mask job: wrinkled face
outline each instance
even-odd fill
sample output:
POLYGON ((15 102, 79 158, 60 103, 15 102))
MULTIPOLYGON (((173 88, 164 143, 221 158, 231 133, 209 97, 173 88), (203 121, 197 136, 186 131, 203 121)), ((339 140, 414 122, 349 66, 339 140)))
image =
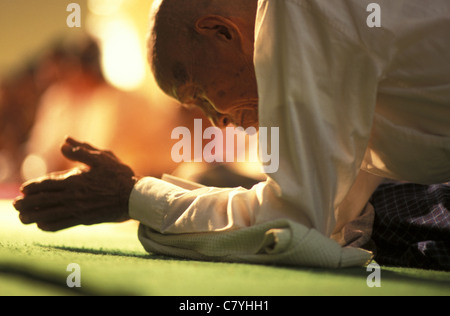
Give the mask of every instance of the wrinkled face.
POLYGON ((182 104, 188 107, 196 107, 203 111, 215 126, 223 128, 230 124, 243 128, 258 127, 258 100, 257 85, 253 60, 253 37, 252 28, 248 26, 248 32, 242 30, 231 21, 227 19, 215 16, 208 16, 196 24, 195 40, 185 40, 189 36, 181 37, 176 34, 167 35, 167 30, 161 33, 159 41, 153 50, 156 54, 152 55, 153 70, 160 86, 165 93, 175 98, 182 104))
POLYGON ((247 128, 251 126, 258 127, 258 100, 255 75, 253 66, 230 59, 217 56, 219 60, 213 60, 217 58, 208 58, 202 59, 200 55, 199 60, 204 60, 204 62, 199 62, 189 66, 188 71, 192 79, 174 88, 174 93, 179 102, 189 107, 195 107, 201 109, 214 125, 220 128, 223 128, 230 124, 240 127, 247 128))

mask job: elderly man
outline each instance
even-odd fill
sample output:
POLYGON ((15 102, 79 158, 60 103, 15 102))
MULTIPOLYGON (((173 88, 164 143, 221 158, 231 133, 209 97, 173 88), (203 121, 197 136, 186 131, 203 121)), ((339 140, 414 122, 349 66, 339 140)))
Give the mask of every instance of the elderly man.
POLYGON ((27 185, 23 188, 24 197, 15 202, 23 223, 37 223, 42 229, 54 231, 76 225, 133 219, 140 221, 139 237, 145 248, 151 252, 197 259, 334 267, 364 265, 373 255, 360 248, 368 239, 354 238, 348 232, 351 224, 364 222, 369 232, 373 221, 373 206, 368 200, 384 178, 427 184, 450 181, 450 44, 448 37, 450 6, 447 0, 434 0, 426 5, 420 0, 377 1, 381 10, 381 27, 371 28, 367 22, 369 1, 363 0, 209 0, 157 0, 152 12, 152 28, 149 44, 149 57, 155 77, 163 90, 184 104, 198 106, 219 128, 231 124, 242 126, 279 127, 280 168, 251 189, 229 188, 190 187, 153 178, 136 179, 132 171, 111 154, 68 138, 62 149, 65 157, 88 164, 87 170, 50 176, 27 185))

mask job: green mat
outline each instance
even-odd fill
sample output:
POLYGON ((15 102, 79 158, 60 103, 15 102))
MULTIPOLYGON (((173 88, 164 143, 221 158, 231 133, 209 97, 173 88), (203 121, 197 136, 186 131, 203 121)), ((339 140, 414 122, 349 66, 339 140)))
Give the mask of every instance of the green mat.
POLYGON ((1 201, 0 206, 0 295, 140 295, 163 296, 289 296, 312 295, 362 295, 366 296, 391 295, 450 295, 450 273, 444 272, 413 269, 383 267, 380 272, 380 287, 368 287, 367 280, 372 272, 362 268, 354 268, 338 270, 281 267, 246 264, 215 263, 175 259, 146 253, 137 239, 137 223, 111 224, 98 225, 90 227, 79 227, 56 233, 46 233, 39 230, 34 226, 25 226, 20 223, 10 201, 1 201), (68 288, 67 279, 73 270, 67 271, 67 266, 75 262, 80 268, 81 287, 68 288))

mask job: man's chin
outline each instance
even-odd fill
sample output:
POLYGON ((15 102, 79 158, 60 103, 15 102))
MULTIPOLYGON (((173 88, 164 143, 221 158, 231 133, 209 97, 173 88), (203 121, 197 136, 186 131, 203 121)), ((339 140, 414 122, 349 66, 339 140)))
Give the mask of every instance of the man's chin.
POLYGON ((259 123, 257 122, 253 122, 255 123, 250 123, 246 126, 244 126, 244 130, 245 128, 246 130, 250 128, 250 129, 253 128, 257 131, 255 132, 259 132, 259 123))
POLYGON ((252 123, 248 122, 247 123, 243 123, 239 125, 235 125, 233 124, 235 128, 240 128, 244 129, 245 133, 249 135, 252 135, 259 132, 259 125, 256 121, 256 123, 252 123))
POLYGON ((233 123, 234 126, 243 128, 246 130, 253 127, 254 128, 255 128, 257 132, 259 128, 259 124, 257 116, 257 111, 255 116, 255 111, 251 110, 243 110, 238 117, 239 119, 235 120, 233 123))

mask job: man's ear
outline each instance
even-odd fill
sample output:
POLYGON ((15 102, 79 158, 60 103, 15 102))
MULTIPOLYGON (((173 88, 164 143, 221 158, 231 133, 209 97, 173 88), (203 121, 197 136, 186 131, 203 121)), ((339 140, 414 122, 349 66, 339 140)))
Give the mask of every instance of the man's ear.
POLYGON ((215 15, 207 15, 200 18, 196 21, 195 28, 197 32, 203 35, 217 38, 228 41, 232 40, 236 40, 240 33, 238 26, 231 20, 221 16, 215 15))

